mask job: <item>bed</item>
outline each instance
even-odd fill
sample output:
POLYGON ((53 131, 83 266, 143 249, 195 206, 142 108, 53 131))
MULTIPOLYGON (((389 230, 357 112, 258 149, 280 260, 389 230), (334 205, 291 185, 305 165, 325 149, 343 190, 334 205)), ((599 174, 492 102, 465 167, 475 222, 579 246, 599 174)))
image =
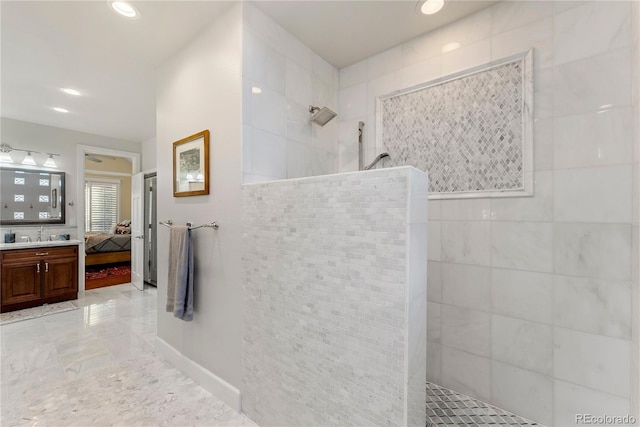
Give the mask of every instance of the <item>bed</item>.
POLYGON ((89 266, 122 262, 127 262, 131 260, 131 234, 88 233, 85 237, 85 265, 89 266))

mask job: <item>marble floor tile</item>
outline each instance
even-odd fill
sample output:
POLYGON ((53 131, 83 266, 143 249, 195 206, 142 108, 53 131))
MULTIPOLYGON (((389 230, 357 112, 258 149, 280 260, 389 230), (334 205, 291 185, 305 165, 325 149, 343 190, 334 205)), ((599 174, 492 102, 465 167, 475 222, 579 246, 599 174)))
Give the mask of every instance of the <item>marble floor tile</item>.
POLYGON ((0 425, 13 426, 101 426, 105 425, 124 426, 256 426, 249 418, 236 412, 177 370, 154 351, 157 327, 156 318, 157 297, 155 287, 139 291, 127 284, 88 291, 72 304, 80 309, 0 326, 0 338, 2 346, 0 389, 1 387, 0 425))

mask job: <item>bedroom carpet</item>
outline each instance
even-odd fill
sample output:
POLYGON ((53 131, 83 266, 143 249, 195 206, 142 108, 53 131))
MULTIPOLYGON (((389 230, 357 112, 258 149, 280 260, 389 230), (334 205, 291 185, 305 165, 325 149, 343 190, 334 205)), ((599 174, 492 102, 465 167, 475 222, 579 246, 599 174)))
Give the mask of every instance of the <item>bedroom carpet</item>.
POLYGON ((118 266, 114 266, 102 268, 96 268, 88 269, 85 273, 85 289, 87 290, 119 284, 128 283, 131 281, 131 269, 130 265, 120 265, 118 266))

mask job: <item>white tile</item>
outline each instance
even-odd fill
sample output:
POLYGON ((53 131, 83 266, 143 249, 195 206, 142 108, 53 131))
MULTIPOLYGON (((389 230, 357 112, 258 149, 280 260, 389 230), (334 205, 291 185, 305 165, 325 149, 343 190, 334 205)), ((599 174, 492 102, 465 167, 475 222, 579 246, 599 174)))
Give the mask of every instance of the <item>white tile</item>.
MULTIPOLYGON (((340 112, 339 107, 339 99, 337 90, 334 89, 323 81, 313 76, 312 81, 312 96, 308 103, 321 107, 325 106, 331 109, 336 113, 340 112)), ((324 126, 327 126, 332 123, 330 123, 324 126)))
POLYGON ((441 38, 441 31, 435 30, 417 37, 406 42, 401 46, 402 54, 402 63, 403 69, 414 64, 423 62, 428 59, 440 56, 442 52, 441 50, 443 45, 441 38))
POLYGON ((356 119, 363 116, 366 116, 367 112, 367 83, 362 83, 342 90, 339 95, 340 101, 339 109, 342 120, 356 119))
POLYGON ((251 125, 251 106, 252 88, 254 85, 252 81, 245 77, 243 80, 242 117, 242 121, 243 125, 251 125))
POLYGON ((627 165, 596 168, 558 170, 554 171, 554 221, 569 222, 620 223, 631 223, 632 187, 632 165, 627 165))
POLYGON ((631 381, 630 368, 631 364, 630 341, 596 335, 554 327, 554 374, 556 378, 626 398, 630 396, 631 381))
POLYGON ((491 299, 493 312, 516 318, 551 324, 553 320, 552 310, 553 304, 553 275, 549 274, 493 268, 492 273, 492 292, 491 299))
POLYGON ((434 80, 442 76, 442 55, 438 55, 408 66, 403 67, 397 74, 401 84, 399 88, 407 88, 434 80))
MULTIPOLYGON (((376 106, 378 97, 388 94, 396 90, 401 88, 399 83, 400 79, 398 73, 392 72, 379 77, 370 79, 367 84, 367 114, 372 115, 376 114, 376 106)), ((375 136, 374 132, 369 132, 369 136, 375 136)))
POLYGON ((427 297, 429 301, 442 302, 442 263, 434 261, 427 261, 427 297))
POLYGON ((442 214, 442 201, 440 200, 429 200, 428 205, 428 219, 431 220, 439 220, 443 219, 442 214))
POLYGON ((539 171, 534 173, 534 197, 498 198, 491 199, 491 219, 501 221, 553 221, 553 171, 539 171))
POLYGON ((633 146, 632 125, 632 110, 629 106, 624 108, 607 109, 595 112, 555 118, 553 127, 555 169, 560 169, 630 163, 632 159, 633 146))
POLYGON ((494 221, 491 228, 491 266, 542 272, 551 272, 553 268, 553 258, 552 223, 520 222, 502 222, 494 221))
POLYGON ((284 36, 284 45, 286 57, 305 69, 311 71, 312 65, 311 61, 312 55, 312 51, 298 39, 291 34, 285 31, 284 36))
POLYGON ((252 152, 252 174, 268 176, 280 178, 286 178, 286 169, 287 153, 286 140, 276 135, 256 129, 253 130, 252 152))
POLYGON ((491 350, 493 359, 525 369, 548 375, 552 374, 553 352, 553 327, 549 325, 497 315, 492 315, 491 350))
POLYGON ((631 413, 629 399, 616 396, 610 394, 558 380, 554 380, 554 394, 553 392, 554 417, 553 421, 555 426, 575 426, 586 425, 583 420, 576 421, 576 416, 586 414, 597 416, 607 415, 614 416, 624 416, 631 413))
POLYGON ((328 85, 336 88, 334 80, 334 74, 335 68, 329 63, 318 55, 312 52, 312 71, 314 76, 318 78, 324 82, 328 85))
POLYGON ((252 125, 256 128, 276 134, 281 136, 285 136, 286 122, 286 100, 282 94, 265 89, 260 93, 256 94, 252 94, 252 125))
POLYGON ((428 221, 428 260, 433 261, 441 261, 442 257, 442 228, 441 221, 428 221))
POLYGON ((491 199, 487 198, 479 198, 477 199, 466 199, 444 200, 441 201, 442 207, 442 217, 447 220, 457 220, 474 221, 487 220, 491 219, 491 199))
POLYGON ((554 86, 553 108, 556 116, 594 111, 598 110, 602 105, 623 106, 631 105, 631 49, 626 48, 620 50, 554 67, 554 86))
POLYGON ((427 304, 426 320, 427 328, 427 340, 430 342, 441 343, 441 319, 442 305, 438 303, 428 301, 427 304))
POLYGON ((399 70, 402 66, 402 46, 398 46, 368 58, 367 60, 368 80, 372 80, 378 77, 392 73, 399 70))
MULTIPOLYGON (((548 119, 554 116, 554 68, 544 68, 546 69, 537 70, 534 74, 534 119, 548 119)), ((538 141, 537 137, 534 132, 534 140, 538 141)))
POLYGON ((440 29, 441 34, 440 37, 443 45, 452 42, 458 42, 463 46, 467 46, 475 43, 481 40, 485 40, 489 38, 491 33, 491 12, 488 8, 461 19, 460 19, 440 29))
POLYGON ((257 8, 254 6, 245 6, 243 12, 243 16, 245 28, 243 35, 246 39, 247 33, 249 33, 257 38, 261 39, 264 43, 277 50, 282 51, 284 47, 284 38, 285 30, 277 24, 270 18, 257 8))
POLYGON ((364 60, 344 68, 339 71, 340 81, 340 89, 348 88, 348 87, 367 82, 368 78, 367 73, 367 62, 368 61, 364 60))
POLYGON ((243 125, 242 128, 242 167, 243 173, 250 173, 252 170, 252 134, 253 130, 251 126, 243 125))
POLYGON ((490 240, 490 226, 489 222, 483 221, 442 221, 442 260, 448 262, 460 263, 478 265, 489 265, 490 261, 490 249, 491 245, 490 240))
POLYGON ((287 123, 286 130, 286 135, 288 139, 293 140, 299 143, 310 145, 311 143, 311 125, 309 117, 308 107, 292 101, 287 101, 286 112, 287 123))
POLYGON ((247 59, 247 63, 243 65, 243 77, 251 79, 259 86, 263 89, 268 88, 281 94, 285 93, 285 56, 274 49, 267 44, 263 40, 247 34, 244 48, 247 59))
POLYGON ((491 365, 490 359, 478 356, 454 349, 443 346, 441 365, 441 384, 446 387, 475 398, 485 401, 490 401, 491 393, 491 365))
POLYGON ((552 425, 553 416, 552 412, 553 404, 553 382, 551 377, 507 365, 496 361, 492 361, 491 383, 492 403, 499 407, 544 425, 552 425))
POLYGON ((288 179, 304 177, 311 175, 312 164, 318 160, 314 156, 315 152, 312 147, 289 140, 286 146, 286 178, 288 179))
MULTIPOLYGON (((550 117, 548 118, 534 119, 534 171, 543 171, 553 169, 554 161, 554 144, 553 125, 554 119, 550 117)), ((537 107, 533 106, 535 110, 537 107)))
POLYGON ((577 276, 629 281, 631 277, 631 226, 622 224, 587 224, 555 223, 554 228, 554 267, 556 273, 577 276))
POLYGON ((491 314, 469 309, 456 307, 447 305, 442 305, 442 344, 449 347, 461 350, 481 356, 487 357, 491 357, 491 314))
POLYGON ((550 17, 553 13, 553 3, 549 1, 519 1, 515 2, 501 2, 491 8, 492 17, 492 25, 491 29, 493 34, 497 34, 530 24, 545 18, 550 17))
POLYGON ((555 16, 554 28, 555 32, 554 43, 555 60, 556 64, 560 64, 614 50, 621 47, 631 46, 631 2, 587 2, 587 3, 559 14, 555 16))
POLYGON ((441 369, 442 349, 442 345, 432 342, 427 342, 427 380, 431 382, 437 383, 441 383, 441 369))
POLYGON ((594 279, 564 276, 554 276, 554 324, 563 327, 613 337, 630 340, 632 319, 631 312, 631 286, 630 282, 612 281, 606 281, 594 279))
POLYGON ((288 100, 292 100, 301 105, 310 105, 312 98, 312 88, 311 71, 304 68, 288 58, 286 61, 286 96, 288 100))
POLYGON ((443 76, 466 70, 473 67, 474 67, 491 62, 491 44, 489 39, 485 39, 469 45, 463 46, 450 52, 443 54, 442 58, 442 72, 443 76))
POLYGON ((533 49, 534 53, 533 65, 535 69, 549 67, 553 65, 553 19, 549 17, 494 36, 491 40, 491 51, 492 59, 496 60, 533 49))
POLYGON ((491 283, 490 267, 443 263, 442 266, 442 281, 443 285, 442 292, 443 303, 459 307, 470 308, 483 311, 490 311, 491 283))

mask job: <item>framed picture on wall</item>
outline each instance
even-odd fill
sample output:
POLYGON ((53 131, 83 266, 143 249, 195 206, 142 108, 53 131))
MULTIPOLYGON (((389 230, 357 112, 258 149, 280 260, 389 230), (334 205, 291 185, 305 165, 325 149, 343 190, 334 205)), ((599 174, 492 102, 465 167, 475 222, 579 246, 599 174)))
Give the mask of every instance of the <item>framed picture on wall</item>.
POLYGON ((209 194, 209 130, 205 130, 173 143, 173 193, 174 197, 181 197, 203 195, 209 194))

